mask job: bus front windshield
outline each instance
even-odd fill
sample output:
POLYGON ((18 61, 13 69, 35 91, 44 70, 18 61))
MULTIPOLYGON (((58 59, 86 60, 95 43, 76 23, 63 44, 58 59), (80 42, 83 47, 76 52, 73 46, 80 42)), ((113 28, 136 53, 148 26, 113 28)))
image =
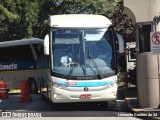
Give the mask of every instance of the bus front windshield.
POLYGON ((60 74, 63 76, 67 75, 68 76, 94 76, 112 74, 115 72, 115 57, 114 48, 113 35, 112 31, 107 30, 107 28, 103 29, 53 29, 51 32, 52 39, 51 42, 52 44, 51 49, 51 60, 52 72, 60 74))

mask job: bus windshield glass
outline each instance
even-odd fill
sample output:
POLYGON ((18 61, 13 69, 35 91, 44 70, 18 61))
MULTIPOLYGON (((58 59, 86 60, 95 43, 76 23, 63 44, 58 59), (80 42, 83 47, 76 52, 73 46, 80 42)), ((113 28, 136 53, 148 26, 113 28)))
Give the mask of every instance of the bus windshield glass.
POLYGON ((52 72, 65 75, 74 76, 93 76, 111 74, 115 72, 115 59, 114 48, 113 35, 112 31, 107 30, 107 28, 99 29, 64 29, 57 28, 59 29, 53 29, 51 32, 51 39, 52 37, 51 44, 52 42, 51 49, 51 60, 52 72))

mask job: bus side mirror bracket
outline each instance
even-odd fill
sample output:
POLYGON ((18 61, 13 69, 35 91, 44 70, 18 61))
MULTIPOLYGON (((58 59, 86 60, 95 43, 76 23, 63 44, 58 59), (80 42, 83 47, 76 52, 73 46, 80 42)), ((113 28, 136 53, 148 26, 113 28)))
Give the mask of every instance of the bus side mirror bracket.
POLYGON ((49 35, 47 34, 44 39, 44 53, 45 55, 49 55, 49 35))
POLYGON ((124 41, 123 37, 119 34, 116 34, 118 41, 119 49, 119 53, 124 53, 125 52, 124 47, 124 41))

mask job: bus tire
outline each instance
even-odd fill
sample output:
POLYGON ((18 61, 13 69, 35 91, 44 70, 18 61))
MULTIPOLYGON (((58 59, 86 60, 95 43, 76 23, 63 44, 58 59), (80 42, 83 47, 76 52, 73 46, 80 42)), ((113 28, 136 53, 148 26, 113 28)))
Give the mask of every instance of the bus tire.
POLYGON ((29 85, 30 93, 33 94, 37 94, 38 93, 38 89, 36 81, 34 78, 29 78, 28 82, 29 80, 29 85))

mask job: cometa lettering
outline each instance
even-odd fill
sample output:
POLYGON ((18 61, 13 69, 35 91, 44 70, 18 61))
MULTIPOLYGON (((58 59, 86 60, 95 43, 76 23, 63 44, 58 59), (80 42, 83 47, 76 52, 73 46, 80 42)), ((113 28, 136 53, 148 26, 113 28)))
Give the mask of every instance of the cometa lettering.
POLYGON ((0 70, 4 70, 2 71, 7 70, 16 70, 17 68, 17 64, 12 63, 8 65, 6 65, 0 64, 0 70))

